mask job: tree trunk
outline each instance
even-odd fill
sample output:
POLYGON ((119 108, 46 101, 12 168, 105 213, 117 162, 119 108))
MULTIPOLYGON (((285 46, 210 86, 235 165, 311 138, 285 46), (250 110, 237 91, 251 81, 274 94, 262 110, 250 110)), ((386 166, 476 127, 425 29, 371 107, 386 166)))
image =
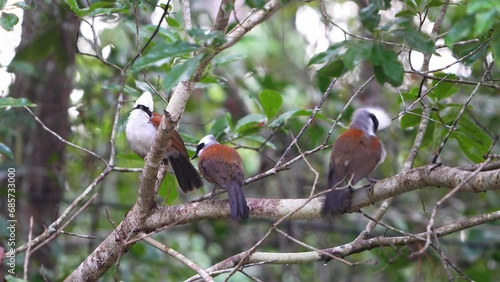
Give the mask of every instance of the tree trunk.
MULTIPOLYGON (((11 88, 11 97, 24 97, 38 105, 33 110, 44 124, 63 138, 67 138, 69 130, 68 118, 69 98, 72 88, 76 48, 76 37, 78 30, 78 19, 58 3, 42 1, 37 1, 36 9, 25 10, 22 27, 22 39, 10 68, 15 74, 15 82, 11 88), (21 67, 23 63, 34 67, 31 71, 21 67)), ((18 171, 24 171, 18 175, 19 199, 18 241, 26 241, 29 228, 29 219, 33 216, 33 236, 40 234, 57 216, 59 205, 63 197, 65 154, 65 145, 44 129, 32 119, 26 118, 31 122, 21 128, 23 163, 18 171)), ((51 281, 55 276, 56 257, 53 252, 53 245, 49 244, 31 255, 30 270, 40 272, 37 267, 43 265, 43 275, 51 281)), ((26 114, 19 110, 17 114, 26 114)))

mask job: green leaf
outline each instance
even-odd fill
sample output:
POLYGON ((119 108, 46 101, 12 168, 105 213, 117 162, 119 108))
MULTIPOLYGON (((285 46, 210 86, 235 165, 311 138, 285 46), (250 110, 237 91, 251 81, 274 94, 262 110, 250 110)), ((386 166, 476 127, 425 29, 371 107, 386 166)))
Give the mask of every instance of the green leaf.
POLYGON ((375 29, 378 25, 380 21, 379 9, 379 5, 376 2, 378 1, 374 1, 364 8, 360 10, 359 15, 360 20, 364 27, 373 33, 375 29))
POLYGON ((374 65, 381 65, 384 63, 385 59, 385 53, 386 51, 383 45, 381 44, 374 44, 372 48, 372 53, 371 60, 374 65))
POLYGON ((265 115, 270 119, 276 115, 279 111, 281 107, 283 100, 282 96, 279 92, 267 89, 265 89, 259 93, 259 100, 265 115))
POLYGON ((371 56, 372 49, 373 47, 371 43, 367 43, 359 44, 359 42, 355 42, 351 47, 350 45, 348 49, 345 53, 342 58, 344 63, 347 68, 347 69, 352 70, 363 61, 369 59, 371 56))
MULTIPOLYGON (((458 88, 454 87, 454 83, 448 82, 443 81, 437 85, 439 81, 440 80, 433 80, 432 83, 433 86, 436 86, 433 91, 430 92, 429 95, 432 98, 437 101, 440 101, 446 98, 451 96, 457 92, 458 92, 458 88)), ((435 73, 434 75, 437 77, 442 78, 446 76, 446 74, 442 73, 435 73)), ((452 75, 448 75, 448 79, 456 79, 456 75, 450 74, 452 75)))
MULTIPOLYGON (((164 39, 167 42, 174 43, 172 42, 178 41, 182 41, 182 40, 177 32, 172 28, 167 29, 167 28, 160 27, 157 35, 161 40, 157 41, 160 42, 164 39)), ((148 32, 152 33, 156 30, 157 26, 155 25, 149 25, 145 26, 145 28, 148 32)))
POLYGON ((314 64, 322 64, 338 57, 344 50, 345 49, 340 47, 344 47, 346 42, 342 40, 342 42, 335 43, 329 46, 327 50, 323 52, 321 52, 313 56, 308 63, 307 66, 310 66, 314 64))
POLYGON ((398 30, 393 32, 403 38, 411 48, 420 51, 424 53, 436 53, 435 45, 431 38, 427 35, 420 32, 414 29, 406 28, 407 29, 398 30))
POLYGON ((29 281, 19 278, 15 277, 11 275, 6 275, 5 277, 5 281, 8 282, 27 282, 29 281))
POLYGON ((216 118, 215 119, 209 131, 209 133, 214 135, 217 138, 221 137, 222 134, 223 136, 225 132, 231 125, 231 114, 230 112, 226 112, 225 114, 216 118))
POLYGON ((347 68, 346 68, 342 59, 337 59, 335 60, 330 62, 323 67, 319 70, 317 71, 317 75, 330 78, 333 77, 339 77, 343 75, 343 74, 347 72, 347 68))
POLYGON ((13 107, 23 107, 25 106, 30 107, 34 107, 37 105, 25 98, 16 98, 6 97, 4 98, 0 98, 0 108, 13 107))
POLYGON ((228 54, 230 55, 222 56, 218 56, 213 60, 214 62, 214 67, 225 65, 236 61, 242 60, 247 57, 245 56, 247 55, 237 54, 228 54))
POLYGON ((437 140, 434 137, 436 123, 432 120, 434 120, 437 118, 437 114, 433 113, 431 115, 431 120, 429 120, 422 142, 422 147, 426 147, 433 143, 433 142, 437 140))
POLYGON ((493 35, 491 41, 491 48, 496 65, 500 70, 500 23, 498 23, 494 26, 493 31, 493 35))
POLYGON ((472 141, 474 140, 469 139, 468 136, 462 133, 458 132, 459 133, 455 132, 449 136, 453 139, 457 140, 457 141, 462 152, 471 160, 477 163, 479 163, 483 161, 484 160, 482 152, 478 150, 479 149, 475 146, 475 142, 472 141))
POLYGON ((475 21, 475 26, 474 31, 473 33, 475 37, 480 37, 488 32, 495 22, 495 18, 497 17, 498 13, 499 12, 493 9, 483 12, 477 13, 474 15, 475 21))
POLYGON ((386 82, 386 78, 382 67, 379 65, 374 65, 373 68, 374 74, 377 81, 382 85, 386 82))
POLYGON ((5 0, 0 0, 0 11, 4 9, 5 6, 7 1, 5 0))
POLYGON ((203 53, 199 55, 194 57, 180 64, 175 65, 172 69, 168 72, 163 81, 162 89, 167 92, 174 86, 178 84, 180 81, 187 80, 191 77, 196 69, 200 62, 203 57, 203 53))
MULTIPOLYGON (((471 160, 478 163, 484 160, 483 156, 487 153, 492 143, 492 141, 488 135, 482 131, 482 129, 466 115, 462 115, 458 122, 456 127, 449 138, 456 139, 462 152, 471 160)), ((448 125, 452 125, 460 110, 460 107, 452 107, 442 117, 443 122, 448 125)), ((448 131, 448 129, 443 129, 442 135, 444 136, 448 131)))
MULTIPOLYGON (((309 109, 293 109, 295 110, 290 110, 278 116, 274 121, 270 123, 269 128, 270 126, 273 130, 283 125, 290 119, 295 117, 304 116, 309 116, 311 115, 313 110, 309 109)), ((319 111, 316 115, 316 119, 317 118, 325 120, 330 121, 332 120, 319 113, 319 111)))
POLYGON ((177 181, 174 175, 169 173, 167 173, 164 178, 163 181, 160 186, 158 193, 159 196, 162 197, 166 204, 170 205, 178 198, 179 194, 179 189, 176 187, 178 186, 177 181))
POLYGON ((462 18, 452 26, 447 35, 445 38, 445 44, 449 47, 451 48, 453 44, 466 37, 470 34, 474 25, 474 17, 475 16, 471 15, 462 18))
POLYGON ((373 48, 371 61, 374 65, 374 72, 377 80, 382 84, 385 82, 387 82, 396 87, 401 85, 403 81, 404 75, 404 69, 402 65, 399 61, 395 52, 391 50, 387 50, 380 44, 376 44, 373 48))
POLYGON ((19 22, 19 17, 18 19, 17 15, 3 12, 2 13, 0 17, 0 26, 7 31, 12 31, 15 25, 19 22))
POLYGON ((265 143, 265 147, 266 146, 274 150, 275 150, 279 149, 276 146, 276 145, 269 141, 266 142, 266 138, 260 135, 249 135, 241 138, 241 139, 247 141, 251 141, 249 142, 256 145, 253 146, 259 146, 265 143))
POLYGON ((22 1, 20 1, 13 4, 13 5, 24 10, 30 10, 36 7, 34 1, 32 1, 29 3, 28 4, 22 1))
POLYGON ((383 65, 383 69, 385 76, 386 81, 393 86, 397 87, 402 85, 404 77, 404 69, 401 63, 397 59, 393 60, 389 60, 383 65))
POLYGON ((0 154, 1 154, 9 158, 9 159, 13 159, 13 154, 10 148, 3 143, 0 142, 0 154))
POLYGON ((202 29, 194 28, 192 29, 187 31, 190 36, 199 44, 203 46, 211 46, 216 47, 220 46, 226 42, 225 34, 220 31, 216 31, 208 32, 202 29))
POLYGON ((405 129, 410 128, 417 126, 420 123, 422 114, 422 110, 420 109, 415 109, 405 114, 401 117, 400 122, 401 129, 405 129))
POLYGON ((403 2, 407 4, 409 6, 414 10, 417 11, 419 5, 414 1, 416 0, 403 0, 403 2))
POLYGON ((412 17, 416 15, 416 12, 409 10, 403 10, 399 12, 394 16, 397 17, 412 17))
POLYGON ((92 4, 89 8, 82 9, 78 12, 79 17, 92 17, 98 15, 110 15, 114 13, 123 13, 128 12, 128 9, 124 7, 116 6, 114 5, 118 5, 113 2, 108 2, 100 1, 102 2, 97 2, 92 4))
POLYGON ((443 5, 443 1, 439 0, 433 0, 429 2, 425 5, 425 10, 426 10, 432 7, 439 7, 443 5))
POLYGON ((488 46, 488 44, 484 44, 480 41, 481 42, 476 42, 468 44, 464 44, 456 45, 452 48, 454 53, 457 57, 461 57, 468 56, 468 57, 462 60, 462 63, 466 65, 470 65, 479 59, 481 59, 485 57, 488 46))
POLYGON ((142 69, 149 66, 154 65, 160 64, 164 61, 172 58, 187 54, 191 52, 196 51, 201 47, 197 45, 183 41, 176 41, 174 42, 166 42, 159 44, 148 50, 146 50, 144 55, 136 60, 134 63, 133 69, 136 70, 142 69))
POLYGON ((261 9, 265 6, 266 2, 265 0, 245 0, 245 3, 248 7, 253 8, 261 9))
POLYGON ((269 124, 270 128, 275 129, 281 126, 286 123, 289 119, 295 116, 298 112, 302 111, 302 109, 297 109, 295 110, 291 110, 284 113, 277 117, 274 121, 269 124))
POLYGON ((65 1, 69 6, 72 11, 79 16, 80 16, 80 10, 77 0, 65 0, 65 1))
POLYGON ((180 25, 178 21, 172 17, 168 17, 167 16, 166 21, 168 25, 168 26, 173 27, 180 27, 180 25))
POLYGON ((474 146, 480 153, 481 158, 483 158, 483 155, 486 154, 492 144, 492 140, 476 123, 471 120, 468 115, 464 115, 460 119, 458 123, 459 127, 457 128, 458 132, 462 132, 469 137, 469 139, 473 140, 474 146))
POLYGON ((235 128, 235 132, 237 132, 239 136, 245 135, 258 130, 264 126, 267 122, 267 118, 264 115, 260 114, 249 114, 238 121, 235 128))
POLYGON ((404 101, 407 106, 408 104, 413 102, 417 99, 419 91, 419 87, 413 87, 407 92, 402 92, 400 96, 398 96, 398 101, 397 99, 398 104, 400 104, 404 101))
POLYGON ((467 3, 467 13, 468 15, 472 15, 477 13, 496 9, 495 4, 496 1, 496 5, 497 5, 499 9, 500 7, 497 1, 486 0, 475 0, 467 3))

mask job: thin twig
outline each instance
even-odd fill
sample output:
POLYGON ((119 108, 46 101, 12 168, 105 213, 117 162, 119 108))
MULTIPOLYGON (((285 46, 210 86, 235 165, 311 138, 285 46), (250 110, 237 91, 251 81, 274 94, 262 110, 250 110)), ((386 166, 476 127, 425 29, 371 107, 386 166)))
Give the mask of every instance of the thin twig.
POLYGON ((214 281, 212 277, 199 266, 191 260, 186 257, 181 253, 180 253, 169 247, 161 243, 150 237, 147 237, 143 238, 143 242, 144 241, 150 245, 163 252, 171 256, 193 270, 201 276, 204 280, 208 282, 212 282, 214 281))
MULTIPOLYGON (((160 29, 162 21, 163 21, 168 14, 169 14, 168 9, 170 2, 170 0, 169 0, 162 10, 164 10, 162 15, 155 29, 152 34, 148 39, 148 40, 140 50, 142 50, 146 49, 158 33, 160 29)), ((142 55, 139 51, 134 58, 128 62, 125 66, 121 71, 122 77, 125 77, 125 73, 128 68, 142 55)))
POLYGON ((491 68, 494 64, 494 62, 492 62, 483 75, 480 82, 476 85, 475 89, 472 91, 467 100, 463 105, 452 124, 452 125, 449 129, 446 135, 443 139, 436 153, 433 157, 431 163, 436 163, 436 162, 442 151, 447 141, 455 129, 457 125, 459 120, 474 97, 478 91, 482 83, 483 83, 487 76, 491 68))
POLYGON ((16 249, 15 253, 19 253, 26 250, 30 246, 37 246, 41 244, 55 233, 56 233, 59 228, 61 224, 69 215, 74 208, 94 190, 94 189, 104 178, 107 175, 112 171, 112 167, 106 167, 106 169, 81 193, 64 211, 57 220, 50 224, 44 232, 40 235, 33 239, 31 244, 27 243, 21 246, 16 249))
POLYGON ((69 232, 61 230, 60 232, 59 230, 59 233, 75 237, 89 239, 97 239, 97 236, 88 235, 84 235, 71 232, 69 232))
POLYGON ((342 258, 338 257, 335 256, 330 253, 325 252, 319 249, 305 243, 291 236, 285 232, 278 228, 275 228, 276 231, 281 234, 288 239, 294 242, 299 245, 309 249, 317 252, 321 254, 336 260, 338 260, 351 267, 358 264, 360 263, 353 263, 346 260, 342 258))
POLYGON ((365 81, 357 91, 353 93, 351 97, 340 112, 332 125, 323 143, 325 145, 327 144, 333 132, 333 130, 341 118, 342 118, 343 114, 351 104, 357 96, 374 78, 375 76, 373 75, 365 81))
POLYGON ((29 232, 28 237, 28 248, 26 252, 24 260, 23 273, 23 279, 26 281, 28 281, 28 270, 29 260, 31 253, 31 244, 33 225, 33 216, 30 216, 29 232))
POLYGON ((413 253, 410 257, 413 258, 422 255, 427 249, 431 243, 431 235, 435 232, 433 228, 436 215, 438 209, 444 202, 450 198, 464 186, 470 180, 480 172, 481 172, 482 168, 488 164, 492 160, 489 157, 481 166, 472 173, 463 181, 458 185, 439 200, 436 204, 432 212, 431 217, 427 226, 426 237, 426 242, 423 248, 418 251, 413 253))
POLYGON ((89 150, 73 143, 68 141, 60 136, 60 135, 53 131, 49 128, 33 113, 29 107, 25 106, 24 105, 24 109, 30 113, 37 122, 41 125, 43 129, 55 137, 60 141, 65 144, 75 148, 91 155, 95 157, 101 161, 107 166, 109 166, 106 160, 92 151, 89 150))
MULTIPOLYGON (((74 214, 57 230, 49 237, 45 239, 33 249, 33 253, 34 252, 40 248, 47 244, 56 238, 68 224, 72 222, 81 212, 83 212, 98 195, 99 194, 95 194, 74 214)), ((48 229, 51 227, 49 226, 50 227, 46 229, 48 229)))
MULTIPOLYGON (((465 80, 459 79, 446 79, 443 81, 457 84, 474 85, 474 86, 478 84, 478 81, 465 80)), ((423 77, 424 78, 434 80, 442 80, 442 77, 432 76, 434 75, 425 74, 419 71, 410 71, 406 70, 405 73, 418 75, 423 77)), ((485 87, 494 88, 492 89, 500 90, 500 85, 489 83, 483 83, 482 86, 485 87)))
POLYGON ((335 77, 330 83, 328 87, 324 93, 320 101, 315 107, 312 112, 310 117, 306 123, 301 129, 295 138, 294 138, 285 151, 274 167, 275 168, 280 166, 283 162, 289 153, 291 149, 297 142, 306 130, 310 125, 326 100, 337 80, 335 77))

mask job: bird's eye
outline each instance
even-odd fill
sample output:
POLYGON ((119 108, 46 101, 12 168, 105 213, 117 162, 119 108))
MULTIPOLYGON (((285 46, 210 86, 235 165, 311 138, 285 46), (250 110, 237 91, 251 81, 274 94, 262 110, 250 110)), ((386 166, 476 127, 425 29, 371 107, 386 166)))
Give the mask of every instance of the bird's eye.
POLYGON ((205 145, 204 143, 201 143, 197 145, 197 151, 201 150, 205 145))
POLYGON ((374 114, 372 113, 370 113, 369 116, 373 123, 373 126, 374 132, 377 132, 379 124, 378 120, 374 114))

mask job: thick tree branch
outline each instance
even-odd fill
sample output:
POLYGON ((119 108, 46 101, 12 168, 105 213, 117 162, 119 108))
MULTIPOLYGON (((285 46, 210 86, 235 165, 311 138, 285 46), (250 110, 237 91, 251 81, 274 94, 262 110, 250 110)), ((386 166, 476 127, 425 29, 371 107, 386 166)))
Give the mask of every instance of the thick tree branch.
POLYGON ((224 32, 228 24, 230 17, 232 10, 233 12, 235 0, 222 0, 220 4, 216 18, 212 27, 211 31, 220 31, 224 32))
POLYGON ((289 1, 276 0, 272 0, 267 2, 262 9, 257 9, 255 8, 250 11, 243 20, 228 33, 226 37, 228 41, 222 45, 220 49, 226 49, 233 45, 237 42, 249 31, 257 25, 266 19, 276 11, 282 7, 284 3, 289 1))
MULTIPOLYGON (((360 188, 355 190, 353 194, 351 213, 364 207, 372 205, 382 200, 415 190, 430 187, 454 188, 475 173, 454 168, 443 166, 429 165, 417 168, 380 181, 370 188, 360 188)), ((205 220, 211 220, 229 217, 230 211, 226 200, 209 201, 188 203, 176 206, 160 207, 148 217, 142 226, 143 231, 152 231, 174 223, 183 224, 205 220)), ((289 217, 290 220, 319 218, 323 198, 312 199, 304 206, 308 199, 255 199, 249 198, 248 203, 250 210, 250 216, 271 219, 279 219, 293 211, 298 211, 289 217)), ((483 192, 500 189, 500 170, 480 172, 474 176, 462 187, 460 191, 477 192, 483 192)))
MULTIPOLYGON (((357 239, 350 243, 332 248, 315 251, 291 253, 279 253, 257 252, 253 254, 245 261, 245 265, 249 265, 264 262, 270 264, 291 264, 308 263, 320 261, 330 261, 330 255, 338 257, 343 257, 380 247, 387 246, 407 245, 420 241, 425 241, 425 232, 422 233, 400 236, 389 237, 383 236, 367 239, 357 239)), ((479 225, 500 219, 500 211, 496 211, 491 213, 477 216, 460 220, 456 222, 436 229, 436 235, 440 237, 479 225)), ((206 270, 211 276, 215 272, 226 269, 230 269, 239 264, 241 260, 245 258, 246 251, 228 258, 206 270)), ((200 276, 195 276, 185 281, 196 281, 200 276)))

